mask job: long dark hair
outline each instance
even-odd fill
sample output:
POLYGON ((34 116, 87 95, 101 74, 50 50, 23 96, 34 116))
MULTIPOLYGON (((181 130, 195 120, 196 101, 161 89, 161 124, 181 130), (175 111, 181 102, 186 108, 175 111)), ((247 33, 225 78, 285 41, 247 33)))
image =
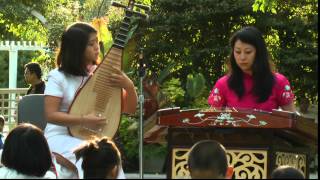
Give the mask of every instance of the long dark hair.
POLYGON ((256 48, 256 54, 255 59, 252 66, 253 86, 252 93, 258 98, 257 101, 258 103, 264 102, 268 99, 272 92, 272 89, 274 85, 275 81, 271 66, 273 65, 269 61, 269 57, 265 42, 263 38, 262 34, 259 30, 254 27, 244 27, 233 35, 230 40, 230 44, 232 48, 229 61, 230 75, 228 80, 228 84, 229 88, 233 90, 237 95, 241 99, 245 91, 243 79, 243 73, 237 64, 235 60, 234 53, 234 45, 237 40, 241 40, 242 42, 250 44, 256 48))
POLYGON ((50 168, 52 163, 51 153, 46 139, 43 134, 42 130, 35 126, 30 124, 20 124, 11 131, 10 132, 7 137, 4 144, 3 149, 1 160, 1 163, 6 167, 13 169, 22 174, 28 175, 32 176, 43 177, 50 168))
POLYGON ((84 60, 84 55, 89 39, 89 35, 92 33, 97 33, 96 29, 88 23, 80 22, 76 22, 68 27, 62 34, 61 43, 57 58, 57 65, 60 71, 66 72, 66 73, 78 76, 83 76, 87 75, 86 64, 84 60))
POLYGON ((77 148, 74 152, 76 156, 77 160, 81 158, 83 159, 82 164, 82 168, 84 172, 84 179, 90 179, 92 178, 97 179, 114 178, 110 177, 112 169, 116 166, 120 166, 121 162, 121 158, 120 152, 113 141, 107 137, 103 137, 101 140, 97 138, 88 142, 88 143, 84 144, 77 148))
POLYGON ((40 79, 42 76, 42 71, 40 65, 36 62, 32 62, 28 63, 23 67, 28 69, 30 73, 35 73, 38 78, 40 79))

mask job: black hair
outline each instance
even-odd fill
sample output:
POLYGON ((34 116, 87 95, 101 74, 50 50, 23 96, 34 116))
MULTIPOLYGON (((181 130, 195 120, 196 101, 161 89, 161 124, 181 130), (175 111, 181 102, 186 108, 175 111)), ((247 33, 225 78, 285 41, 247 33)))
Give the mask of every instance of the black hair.
POLYGON ((16 170, 19 173, 31 176, 43 177, 50 168, 52 163, 51 153, 46 139, 43 134, 42 130, 35 126, 34 125, 25 123, 19 125, 9 132, 9 133, 5 140, 2 153, 1 162, 5 167, 16 170))
MULTIPOLYGON (((228 166, 227 157, 225 149, 219 142, 212 140, 203 140, 193 145, 189 152, 188 161, 188 166, 192 177, 192 172, 199 171, 211 171, 214 176, 219 177, 225 177, 228 166)), ((214 178, 216 177, 212 177, 210 178, 214 178)))
POLYGON ((5 121, 5 119, 3 115, 0 115, 0 125, 4 125, 5 121))
POLYGON ((250 27, 245 27, 238 31, 232 36, 230 40, 230 44, 232 48, 229 60, 230 76, 228 80, 228 84, 229 88, 233 90, 237 95, 241 99, 245 91, 243 79, 243 73, 237 64, 235 60, 234 53, 234 46, 237 40, 250 44, 256 48, 256 55, 252 67, 253 87, 252 92, 257 98, 257 102, 261 103, 266 101, 272 93, 272 89, 275 83, 274 75, 272 71, 271 64, 269 61, 269 57, 266 45, 261 32, 257 28, 249 26, 250 27))
POLYGON ((271 176, 272 179, 305 179, 305 177, 301 170, 295 168, 290 166, 284 165, 282 166, 280 166, 272 171, 271 176))
POLYGON ((86 62, 85 64, 84 56, 85 50, 87 46, 89 39, 91 33, 97 33, 97 31, 94 27, 87 23, 81 22, 76 22, 68 27, 62 34, 61 43, 57 58, 57 65, 60 71, 62 71, 72 75, 79 76, 83 76, 87 75, 86 62))
POLYGON ((76 156, 77 160, 81 158, 83 159, 82 164, 82 168, 84 172, 84 179, 92 178, 99 179, 112 178, 110 176, 112 169, 116 166, 120 166, 121 162, 121 158, 120 152, 113 141, 107 137, 104 137, 100 139, 97 138, 86 143, 75 150, 74 152, 76 156))
POLYGON ((30 62, 28 63, 23 67, 28 69, 30 73, 35 73, 38 78, 41 79, 42 75, 42 71, 40 65, 36 62, 30 62))

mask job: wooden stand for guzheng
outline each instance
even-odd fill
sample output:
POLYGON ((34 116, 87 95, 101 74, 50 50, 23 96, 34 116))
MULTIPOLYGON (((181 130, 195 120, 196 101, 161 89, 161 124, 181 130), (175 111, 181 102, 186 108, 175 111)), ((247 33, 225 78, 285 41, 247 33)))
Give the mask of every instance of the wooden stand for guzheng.
POLYGON ((275 110, 271 113, 252 110, 232 112, 202 112, 198 110, 180 110, 180 108, 170 108, 159 110, 145 122, 145 142, 152 142, 163 143, 167 141, 169 161, 167 168, 167 178, 185 178, 189 177, 189 172, 187 169, 187 159, 188 151, 193 144, 201 140, 208 139, 213 139, 219 141, 226 147, 229 165, 234 167, 234 172, 233 177, 237 179, 265 179, 270 177, 272 170, 281 165, 290 165, 302 170, 307 178, 309 175, 309 169, 310 159, 317 151, 318 141, 317 143, 318 135, 317 125, 313 119, 304 118, 294 113, 275 110))

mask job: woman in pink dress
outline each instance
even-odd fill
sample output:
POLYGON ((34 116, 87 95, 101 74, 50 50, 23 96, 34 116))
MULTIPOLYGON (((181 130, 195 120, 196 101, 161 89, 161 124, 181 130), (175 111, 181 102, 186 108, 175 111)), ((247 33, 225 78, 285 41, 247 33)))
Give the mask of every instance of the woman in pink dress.
POLYGON ((273 73, 266 45, 261 32, 254 27, 244 27, 244 28, 236 32, 232 37, 230 42, 232 49, 230 56, 228 65, 229 69, 229 73, 221 78, 217 81, 208 98, 208 102, 212 108, 221 109, 225 108, 248 109, 257 109, 265 111, 272 111, 272 109, 280 109, 295 112, 294 97, 295 97, 293 93, 289 82, 285 76, 279 73, 273 73))

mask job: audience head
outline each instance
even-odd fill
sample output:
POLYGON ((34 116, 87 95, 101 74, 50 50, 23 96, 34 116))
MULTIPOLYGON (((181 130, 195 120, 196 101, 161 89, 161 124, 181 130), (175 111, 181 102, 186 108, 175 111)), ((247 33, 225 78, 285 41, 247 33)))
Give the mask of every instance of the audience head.
POLYGON ((24 74, 26 82, 30 84, 33 82, 37 81, 37 80, 41 79, 42 75, 42 71, 40 65, 38 63, 34 62, 29 62, 31 63, 27 63, 24 67, 25 69, 24 74))
POLYGON ((302 171, 293 167, 285 165, 278 167, 272 171, 271 176, 272 179, 305 179, 305 177, 302 171))
POLYGON ((39 128, 33 125, 29 124, 20 124, 9 132, 8 136, 6 137, 1 158, 1 162, 5 167, 16 170, 19 173, 31 176, 43 177, 50 168, 52 163, 51 154, 47 141, 42 132, 39 128))
POLYGON ((81 157, 83 161, 82 164, 82 168, 84 172, 84 178, 86 179, 90 178, 105 179, 114 179, 117 177, 118 173, 121 163, 121 158, 120 152, 113 141, 106 137, 99 139, 97 138, 88 142, 77 148, 74 152, 78 161, 81 157))
POLYGON ((203 140, 193 145, 189 152, 188 163, 190 174, 193 179, 204 179, 227 178, 231 178, 232 174, 232 168, 228 167, 226 151, 223 145, 216 141, 212 140, 203 140))

